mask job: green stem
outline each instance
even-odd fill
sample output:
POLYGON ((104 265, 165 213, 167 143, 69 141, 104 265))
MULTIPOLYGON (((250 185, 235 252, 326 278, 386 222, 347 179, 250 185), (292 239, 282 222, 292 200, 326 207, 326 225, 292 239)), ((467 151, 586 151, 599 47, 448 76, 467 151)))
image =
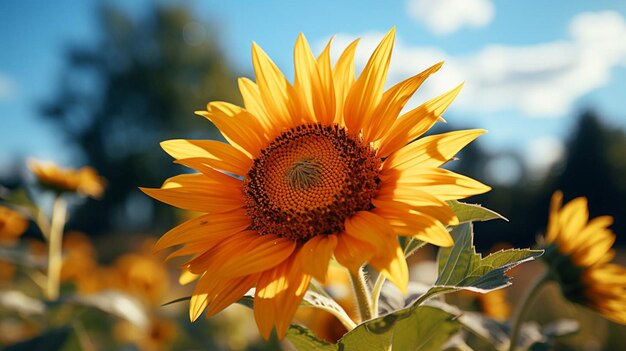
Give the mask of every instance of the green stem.
POLYGON ((55 199, 52 214, 52 218, 48 240, 48 264, 46 290, 46 297, 50 300, 55 300, 59 298, 60 277, 62 262, 62 248, 63 232, 67 214, 67 206, 65 201, 60 195, 55 199))
POLYGON ((524 297, 518 305, 515 316, 515 320, 511 334, 509 349, 509 351, 515 351, 518 343, 522 324, 525 320, 530 307, 540 291, 544 284, 550 280, 550 276, 549 271, 547 271, 536 279, 536 280, 526 293, 524 297))
POLYGON ((385 281, 385 277, 381 274, 379 273, 372 291, 372 299, 371 301, 373 317, 376 318, 378 315, 378 309, 379 301, 383 285, 385 281))
POLYGON ((364 273, 363 268, 360 268, 357 273, 351 272, 350 271, 350 275, 356 300, 361 318, 361 322, 372 319, 373 313, 372 315, 371 297, 369 288, 367 286, 364 273))

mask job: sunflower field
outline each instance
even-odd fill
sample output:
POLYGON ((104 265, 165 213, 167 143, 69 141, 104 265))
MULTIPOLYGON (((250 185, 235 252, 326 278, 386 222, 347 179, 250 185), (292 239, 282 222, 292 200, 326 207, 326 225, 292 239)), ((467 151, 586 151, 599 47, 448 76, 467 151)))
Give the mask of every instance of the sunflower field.
POLYGON ((395 350, 622 350, 626 339, 626 107, 618 92, 626 83, 626 9, 602 2, 593 6, 556 2, 572 19, 549 7, 550 20, 519 4, 495 4, 490 0, 406 0, 402 5, 365 2, 357 12, 346 4, 265 4, 202 2, 72 3, 68 1, 39 6, 11 2, 0 5, 1 39, 6 57, 0 59, 0 114, 3 120, 0 154, 0 350, 395 350), (568 22, 568 36, 555 40, 543 38, 561 22, 568 22), (48 54, 57 34, 65 39, 53 65, 48 54))

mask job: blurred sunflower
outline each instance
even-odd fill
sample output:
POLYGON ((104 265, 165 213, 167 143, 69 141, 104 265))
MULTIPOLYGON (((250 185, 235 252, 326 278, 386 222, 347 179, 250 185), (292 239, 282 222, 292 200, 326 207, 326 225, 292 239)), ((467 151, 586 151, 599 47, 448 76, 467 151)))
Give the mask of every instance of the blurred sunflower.
POLYGON ((545 237, 546 253, 542 258, 548 263, 552 277, 557 280, 565 297, 572 301, 594 309, 609 319, 618 323, 626 324, 626 268, 617 264, 609 263, 615 255, 611 247, 615 240, 615 234, 608 228, 614 220, 609 216, 603 216, 589 220, 589 216, 586 198, 582 197, 576 198, 562 207, 562 192, 557 192, 552 197, 549 222, 545 237))
POLYGON ((61 268, 60 278, 62 282, 69 281, 77 281, 88 275, 92 274, 97 266, 97 252, 87 235, 81 232, 76 231, 72 231, 65 234, 63 245, 63 252, 64 250, 62 269, 61 268))
POLYGON ((153 315, 151 315, 147 326, 143 327, 139 327, 129 321, 123 320, 116 323, 113 330, 113 335, 115 339, 123 343, 133 343, 140 351, 148 351, 171 350, 174 342, 179 333, 176 325, 172 320, 153 315))
POLYGON ((36 177, 38 181, 43 187, 59 193, 68 192, 76 192, 82 195, 94 198, 99 198, 103 193, 106 182, 103 178, 99 176, 96 170, 91 167, 83 167, 77 170, 68 168, 63 168, 53 163, 44 163, 34 160, 29 160, 28 165, 30 169, 36 177))
POLYGON ((165 234, 156 245, 157 250, 182 244, 170 257, 192 255, 183 267, 200 276, 190 303, 190 318, 195 321, 206 308, 209 317, 237 300, 251 288, 255 286, 254 313, 261 334, 267 339, 275 325, 279 337, 283 337, 312 277, 324 282, 331 257, 355 273, 367 262, 403 291, 408 287, 408 269, 397 235, 410 236, 441 246, 453 245, 453 240, 444 226, 456 224, 458 220, 445 201, 483 193, 490 188, 470 178, 439 168, 485 130, 459 131, 417 139, 437 121, 460 90, 460 86, 398 117, 407 101, 427 77, 441 67, 440 63, 383 91, 395 34, 393 28, 377 47, 360 76, 356 80, 353 64, 357 40, 349 45, 332 68, 330 58, 330 42, 318 58, 314 57, 304 36, 299 35, 295 48, 295 85, 290 84, 277 67, 257 45, 253 43, 252 58, 257 82, 241 77, 239 85, 246 108, 223 102, 209 102, 206 111, 196 112, 217 126, 230 144, 209 140, 168 140, 160 145, 181 164, 196 169, 200 174, 184 174, 166 180, 160 189, 142 189, 146 194, 171 205, 205 214, 184 223, 165 234))
POLYGON ((18 212, 3 206, 0 206, 0 242, 4 241, 11 242, 15 241, 25 232, 28 226, 28 222, 26 218, 18 212))

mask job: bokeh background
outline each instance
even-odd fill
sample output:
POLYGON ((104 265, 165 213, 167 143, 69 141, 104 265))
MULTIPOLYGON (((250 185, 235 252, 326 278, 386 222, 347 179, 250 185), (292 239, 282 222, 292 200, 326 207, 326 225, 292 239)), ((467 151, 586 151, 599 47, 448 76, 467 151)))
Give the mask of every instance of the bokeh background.
MULTIPOLYGON (((101 262, 110 261, 146 236, 158 237, 185 216, 141 194, 137 186, 158 187, 164 179, 183 171, 157 146, 161 140, 176 138, 220 138, 211 123, 192 114, 213 99, 241 103, 236 86, 237 76, 253 77, 250 51, 253 40, 262 46, 291 80, 293 76, 293 45, 299 32, 304 32, 316 53, 334 35, 334 58, 353 38, 362 37, 356 59, 358 72, 384 33, 396 25, 397 39, 389 75, 388 86, 441 60, 446 62, 441 71, 430 79, 409 103, 410 108, 465 81, 464 89, 445 115, 448 125, 440 124, 433 132, 466 128, 483 128, 489 131, 448 166, 494 187, 490 193, 471 199, 503 214, 510 220, 477 224, 476 243, 483 252, 503 242, 518 246, 530 247, 547 222, 549 197, 555 189, 562 189, 566 200, 579 196, 588 196, 591 216, 613 215, 619 251, 626 243, 626 2, 610 0, 514 1, 475 0, 331 1, 302 2, 288 1, 58 1, 10 0, 0 2, 0 184, 13 190, 32 180, 25 167, 26 157, 55 161, 66 166, 93 165, 108 181, 107 191, 100 201, 89 201, 74 209, 67 229, 85 232, 96 242, 101 262)), ((601 341, 589 347, 607 347, 601 341)))

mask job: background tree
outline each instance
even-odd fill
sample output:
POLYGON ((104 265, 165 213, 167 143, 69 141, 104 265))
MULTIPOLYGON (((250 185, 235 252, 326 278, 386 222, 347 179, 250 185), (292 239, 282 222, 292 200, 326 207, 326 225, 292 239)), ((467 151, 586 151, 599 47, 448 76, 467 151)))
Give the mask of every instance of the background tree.
POLYGON ((161 206, 138 191, 137 186, 159 186, 164 179, 176 173, 169 157, 158 147, 160 141, 172 138, 217 138, 215 130, 209 122, 192 114, 194 110, 203 109, 208 101, 216 100, 239 101, 235 79, 218 45, 217 39, 210 27, 192 16, 187 9, 179 7, 155 7, 140 15, 105 5, 98 10, 102 37, 94 44, 71 45, 66 54, 66 64, 55 98, 44 104, 43 111, 45 116, 53 120, 60 131, 78 149, 86 164, 92 165, 108 179, 109 185, 102 201, 93 201, 83 207, 70 226, 96 233, 112 229, 125 230, 141 230, 153 225, 163 228, 170 226, 173 216, 168 206, 161 206))

